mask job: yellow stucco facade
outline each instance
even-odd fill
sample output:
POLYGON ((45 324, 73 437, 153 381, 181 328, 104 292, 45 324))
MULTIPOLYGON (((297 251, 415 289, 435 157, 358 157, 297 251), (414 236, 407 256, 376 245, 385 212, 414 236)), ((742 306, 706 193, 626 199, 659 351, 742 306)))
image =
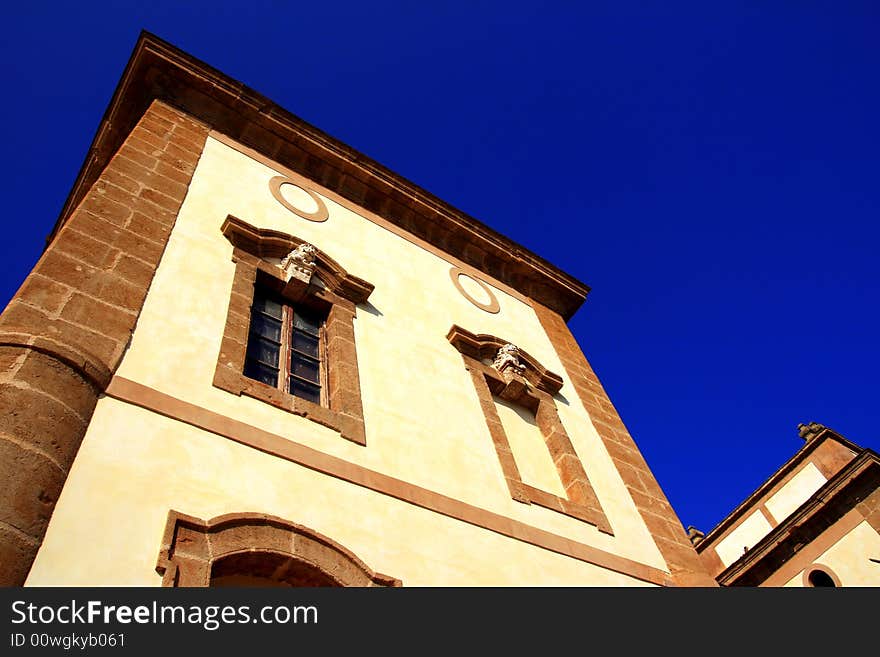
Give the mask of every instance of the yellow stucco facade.
MULTIPOLYGON (((667 566, 530 303, 522 294, 436 249, 382 225, 381 219, 279 166, 256 159, 228 139, 208 138, 117 376, 375 472, 381 473, 558 537, 664 572, 667 566), (348 271, 376 286, 367 303, 358 306, 354 323, 367 445, 344 440, 337 431, 247 396, 237 396, 212 385, 233 282, 232 246, 219 229, 230 214, 259 228, 287 233, 315 245, 348 271), (564 380, 555 407, 612 528, 611 535, 569 515, 511 499, 473 384, 460 355, 445 337, 453 324, 513 342, 564 380), (487 284, 500 308, 497 313, 484 311, 458 291, 449 275, 454 266, 487 284), (330 213, 326 222, 310 221, 292 212, 270 194, 270 180, 280 174, 299 184, 281 186, 288 203, 309 213, 318 205, 302 189, 317 195, 330 213)), ((400 578, 407 585, 646 585, 650 582, 479 527, 313 470, 111 397, 101 397, 28 578, 28 585, 161 584, 154 567, 169 510, 207 519, 227 513, 258 512, 286 518, 337 540, 375 570, 400 578)), ((535 486, 562 494, 546 459, 537 465, 535 486)), ((479 302, 487 301, 486 291, 462 275, 462 287, 479 302)), ((504 416, 505 426, 524 419, 512 411, 504 416)), ((529 450, 513 446, 517 459, 529 459, 529 450)))

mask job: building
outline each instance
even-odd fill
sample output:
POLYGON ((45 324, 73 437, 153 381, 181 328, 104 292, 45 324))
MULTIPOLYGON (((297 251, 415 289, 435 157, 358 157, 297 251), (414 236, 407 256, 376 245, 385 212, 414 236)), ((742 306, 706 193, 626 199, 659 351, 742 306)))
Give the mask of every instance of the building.
POLYGON ((692 540, 711 573, 722 586, 880 586, 880 456, 872 450, 858 446, 831 429, 813 422, 798 426, 804 445, 707 535, 689 527, 692 540))
POLYGON ((715 586, 712 578, 565 323, 584 301, 589 288, 546 261, 308 124, 246 87, 150 34, 141 35, 42 256, 0 317, 0 465, 6 486, 0 501, 0 576, 3 585, 416 585, 715 586))

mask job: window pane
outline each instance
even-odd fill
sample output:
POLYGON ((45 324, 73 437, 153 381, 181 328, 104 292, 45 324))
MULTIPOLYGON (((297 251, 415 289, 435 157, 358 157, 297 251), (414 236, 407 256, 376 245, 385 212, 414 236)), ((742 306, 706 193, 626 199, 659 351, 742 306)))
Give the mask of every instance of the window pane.
POLYGON ((318 338, 312 336, 301 332, 294 332, 293 339, 293 349, 315 358, 319 358, 318 345, 319 345, 318 338))
POLYGON ((318 335, 321 323, 320 319, 308 312, 304 313, 298 310, 294 314, 294 329, 297 331, 302 331, 310 334, 316 336, 318 335))
POLYGON ((244 374, 248 377, 272 386, 277 386, 278 377, 278 373, 277 369, 266 366, 250 359, 246 361, 244 374))
POLYGON ((319 405, 320 402, 320 389, 318 386, 307 383, 298 379, 290 378, 290 392, 294 395, 308 400, 319 405))
POLYGON ((248 358, 255 361, 259 361, 274 368, 278 368, 280 350, 279 345, 259 337, 251 334, 248 346, 247 354, 248 358))
POLYGON ((280 320, 282 317, 282 305, 277 301, 259 294, 257 294, 254 299, 253 306, 255 310, 259 310, 280 320))
POLYGON ((277 320, 267 317, 258 313, 253 313, 251 320, 251 331, 261 336, 280 343, 281 339, 281 322, 277 320))
POLYGON ((319 383, 319 363, 315 360, 304 357, 294 353, 291 356, 291 362, 292 374, 314 383, 319 383))

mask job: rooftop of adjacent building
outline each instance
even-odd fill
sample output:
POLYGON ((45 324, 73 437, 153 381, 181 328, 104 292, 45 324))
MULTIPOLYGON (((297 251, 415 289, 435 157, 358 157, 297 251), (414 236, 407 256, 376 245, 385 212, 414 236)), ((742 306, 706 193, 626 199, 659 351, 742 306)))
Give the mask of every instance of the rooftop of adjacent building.
POLYGON ((804 440, 802 447, 775 471, 753 492, 706 534, 693 526, 688 527, 688 536, 720 581, 727 583, 740 582, 750 577, 757 583, 789 556, 814 539, 874 491, 880 489, 880 455, 849 440, 825 425, 814 422, 798 423, 798 436, 804 440))

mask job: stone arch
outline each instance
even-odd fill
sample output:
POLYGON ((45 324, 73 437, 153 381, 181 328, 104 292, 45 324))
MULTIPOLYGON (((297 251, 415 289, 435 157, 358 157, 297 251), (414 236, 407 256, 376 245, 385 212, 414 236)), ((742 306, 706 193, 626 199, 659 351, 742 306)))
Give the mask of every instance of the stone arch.
POLYGON ((238 583, 253 586, 346 586, 352 587, 401 586, 400 580, 374 571, 349 550, 333 540, 310 529, 275 516, 257 513, 237 513, 220 516, 206 521, 171 510, 169 514, 156 569, 163 577, 163 587, 204 587, 212 584, 231 585, 238 583))

